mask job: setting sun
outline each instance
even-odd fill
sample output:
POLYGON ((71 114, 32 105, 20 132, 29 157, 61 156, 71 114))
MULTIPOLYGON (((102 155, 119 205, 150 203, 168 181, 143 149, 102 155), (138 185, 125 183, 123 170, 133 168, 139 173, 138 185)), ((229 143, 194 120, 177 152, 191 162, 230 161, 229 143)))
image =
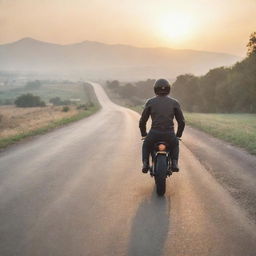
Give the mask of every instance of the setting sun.
POLYGON ((177 14, 171 14, 163 19, 159 25, 164 37, 166 37, 171 40, 175 41, 179 41, 187 39, 191 34, 192 34, 194 25, 192 18, 184 14, 179 13, 177 14))

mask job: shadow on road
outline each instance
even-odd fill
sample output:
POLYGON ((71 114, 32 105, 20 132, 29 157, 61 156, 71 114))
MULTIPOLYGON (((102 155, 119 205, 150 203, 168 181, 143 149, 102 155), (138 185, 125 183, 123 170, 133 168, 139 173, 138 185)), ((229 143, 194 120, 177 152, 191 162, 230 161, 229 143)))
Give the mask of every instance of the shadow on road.
POLYGON ((145 198, 141 203, 133 220, 132 225, 128 250, 128 256, 139 256, 144 255, 151 256, 158 256, 162 255, 166 239, 168 235, 169 221, 169 215, 170 203, 166 197, 161 198, 156 195, 154 190, 150 198, 145 198))

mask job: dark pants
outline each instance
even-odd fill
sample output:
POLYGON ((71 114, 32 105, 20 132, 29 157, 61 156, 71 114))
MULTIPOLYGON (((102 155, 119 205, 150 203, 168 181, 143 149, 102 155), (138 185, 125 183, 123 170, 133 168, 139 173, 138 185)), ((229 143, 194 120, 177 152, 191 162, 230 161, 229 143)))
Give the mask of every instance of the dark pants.
POLYGON ((155 143, 160 141, 164 141, 165 142, 169 145, 170 153, 171 160, 178 160, 179 154, 179 141, 174 132, 172 131, 168 131, 166 132, 154 130, 150 130, 144 141, 142 149, 142 159, 143 163, 145 161, 149 162, 149 156, 151 152, 153 149, 155 143))

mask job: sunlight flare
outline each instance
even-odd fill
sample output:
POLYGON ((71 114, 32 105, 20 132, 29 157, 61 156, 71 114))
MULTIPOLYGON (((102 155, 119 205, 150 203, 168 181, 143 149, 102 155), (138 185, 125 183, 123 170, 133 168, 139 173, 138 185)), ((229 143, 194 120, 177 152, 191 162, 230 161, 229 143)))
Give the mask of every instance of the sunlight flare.
POLYGON ((185 14, 179 13, 174 13, 176 14, 171 14, 165 17, 160 23, 160 30, 165 38, 169 39, 173 41, 180 41, 185 40, 193 34, 194 28, 194 23, 193 19, 189 16, 185 14))

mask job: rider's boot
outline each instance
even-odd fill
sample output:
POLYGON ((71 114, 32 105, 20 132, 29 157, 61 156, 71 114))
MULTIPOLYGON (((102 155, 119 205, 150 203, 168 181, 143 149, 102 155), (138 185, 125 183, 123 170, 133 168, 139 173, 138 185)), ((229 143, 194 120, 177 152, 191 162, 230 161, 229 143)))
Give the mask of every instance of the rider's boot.
POLYGON ((170 176, 172 175, 172 167, 170 163, 171 162, 169 162, 167 170, 167 175, 170 176))
POLYGON ((147 173, 149 169, 149 162, 147 161, 143 161, 143 165, 142 170, 143 173, 147 173))
POLYGON ((178 161, 179 160, 172 160, 172 167, 171 165, 172 172, 179 172, 178 161))

